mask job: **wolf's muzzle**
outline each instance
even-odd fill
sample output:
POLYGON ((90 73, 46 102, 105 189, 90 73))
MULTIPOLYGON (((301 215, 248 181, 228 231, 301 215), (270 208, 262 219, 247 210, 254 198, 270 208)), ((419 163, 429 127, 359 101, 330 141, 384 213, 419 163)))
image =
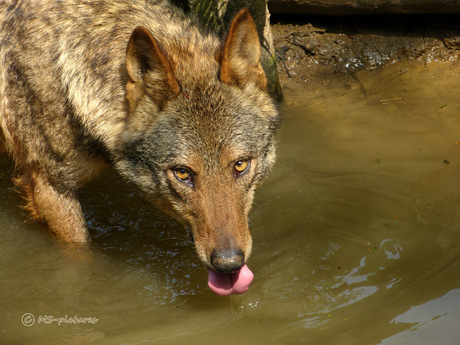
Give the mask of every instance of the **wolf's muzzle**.
POLYGON ((222 273, 230 273, 234 272, 239 271, 244 264, 244 255, 242 251, 238 249, 229 249, 231 250, 219 251, 214 250, 210 257, 210 261, 213 269, 217 272, 222 273))

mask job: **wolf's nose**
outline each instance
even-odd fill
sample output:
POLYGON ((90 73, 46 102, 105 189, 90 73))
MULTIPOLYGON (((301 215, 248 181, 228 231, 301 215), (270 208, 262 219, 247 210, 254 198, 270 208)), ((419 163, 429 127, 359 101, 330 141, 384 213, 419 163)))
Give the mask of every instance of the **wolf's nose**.
POLYGON ((228 250, 224 251, 218 252, 215 251, 212 253, 210 258, 211 264, 215 271, 222 273, 229 273, 234 272, 240 270, 244 263, 244 253, 240 250, 228 250))

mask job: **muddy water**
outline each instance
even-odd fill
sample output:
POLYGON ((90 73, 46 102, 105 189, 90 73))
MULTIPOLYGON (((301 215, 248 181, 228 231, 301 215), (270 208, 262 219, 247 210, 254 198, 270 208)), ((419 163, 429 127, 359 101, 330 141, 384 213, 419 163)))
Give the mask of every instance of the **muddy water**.
POLYGON ((255 274, 255 281, 247 294, 226 298, 218 297, 208 290, 204 270, 179 226, 138 199, 114 174, 108 173, 82 192, 83 205, 95 243, 90 253, 58 247, 39 225, 24 222, 25 213, 16 206, 21 203, 8 177, 12 169, 11 162, 1 160, 0 226, 0 344, 229 344, 460 344, 460 101, 460 66, 452 64, 438 65, 433 63, 426 66, 394 65, 379 71, 362 72, 355 77, 331 79, 327 86, 311 86, 301 91, 288 91, 286 104, 282 108, 283 122, 279 135, 279 161, 270 177, 259 191, 251 215, 254 249, 249 264, 255 274))

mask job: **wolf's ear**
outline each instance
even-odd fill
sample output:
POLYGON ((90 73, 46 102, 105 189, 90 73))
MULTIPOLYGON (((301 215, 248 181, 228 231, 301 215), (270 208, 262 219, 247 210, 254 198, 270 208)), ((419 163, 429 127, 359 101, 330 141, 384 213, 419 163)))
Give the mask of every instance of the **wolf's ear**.
POLYGON ((133 32, 128 43, 126 57, 126 65, 128 74, 130 79, 127 85, 127 98, 130 105, 131 109, 137 106, 138 102, 144 94, 150 95, 159 108, 164 107, 165 103, 178 95, 180 91, 180 87, 174 75, 173 68, 166 54, 155 39, 147 29, 139 26, 133 32))
POLYGON ((251 82, 262 89, 266 90, 267 82, 266 77, 260 62, 260 41, 255 23, 248 10, 244 8, 237 13, 231 24, 223 45, 218 56, 221 65, 220 70, 220 80, 226 84, 235 85, 242 88, 246 84, 251 82))

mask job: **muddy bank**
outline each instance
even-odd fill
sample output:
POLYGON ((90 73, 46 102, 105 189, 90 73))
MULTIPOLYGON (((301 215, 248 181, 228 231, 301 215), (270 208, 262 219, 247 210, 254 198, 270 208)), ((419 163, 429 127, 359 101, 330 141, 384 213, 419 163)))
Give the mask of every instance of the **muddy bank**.
POLYGON ((356 71, 377 69, 389 64, 411 60, 418 63, 439 62, 453 62, 460 61, 460 23, 457 16, 452 15, 372 16, 345 16, 341 17, 319 16, 274 16, 272 18, 272 27, 277 59, 277 64, 281 85, 284 91, 302 86, 308 87, 326 83, 332 75, 354 76, 356 71))

